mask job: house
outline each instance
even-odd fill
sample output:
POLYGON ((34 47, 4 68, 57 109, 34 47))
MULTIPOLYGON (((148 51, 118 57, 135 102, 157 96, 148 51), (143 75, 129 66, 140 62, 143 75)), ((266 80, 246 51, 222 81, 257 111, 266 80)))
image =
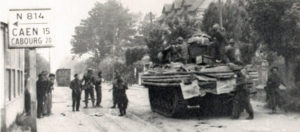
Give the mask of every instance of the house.
POLYGON ((167 23, 167 22, 171 20, 172 21, 176 19, 180 20, 178 21, 183 21, 188 19, 193 20, 191 19, 195 20, 200 23, 201 22, 206 9, 207 9, 210 3, 215 2, 217 1, 215 0, 175 0, 173 3, 169 4, 165 4, 163 7, 161 16, 158 18, 158 22, 159 22, 163 25, 167 23))
POLYGON ((24 93, 25 89, 24 76, 24 66, 25 68, 24 55, 25 57, 24 49, 9 49, 8 46, 8 27, 7 23, 1 22, 0 23, 0 78, 0 95, 1 99, 0 100, 1 118, 0 122, 1 126, 1 132, 9 131, 8 130, 8 129, 16 120, 17 115, 22 114, 24 111, 24 93))

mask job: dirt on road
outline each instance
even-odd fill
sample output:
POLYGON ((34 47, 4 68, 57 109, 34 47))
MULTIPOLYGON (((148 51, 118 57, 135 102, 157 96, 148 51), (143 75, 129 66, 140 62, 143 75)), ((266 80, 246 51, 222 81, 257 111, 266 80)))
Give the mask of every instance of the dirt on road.
MULTIPOLYGON (((110 90, 112 86, 109 84, 103 84, 102 89, 102 108, 92 108, 90 105, 88 109, 83 109, 85 103, 81 102, 81 107, 79 112, 73 112, 71 104, 71 90, 66 87, 56 87, 53 94, 53 114, 38 120, 38 131, 41 132, 114 132, 207 132, 222 132, 226 131, 231 132, 298 132, 300 129, 300 114, 292 113, 286 113, 282 112, 272 115, 268 114, 269 110, 265 109, 263 103, 255 101, 251 101, 255 111, 255 116, 254 120, 246 120, 247 114, 244 112, 239 120, 233 120, 228 117, 196 117, 195 114, 188 113, 187 117, 179 119, 165 117, 151 111, 148 98, 148 91, 147 89, 137 85, 131 86, 127 92, 129 102, 127 115, 123 117, 119 117, 118 109, 111 109, 112 103, 112 94, 110 90)), ((82 100, 84 97, 82 93, 82 100)))

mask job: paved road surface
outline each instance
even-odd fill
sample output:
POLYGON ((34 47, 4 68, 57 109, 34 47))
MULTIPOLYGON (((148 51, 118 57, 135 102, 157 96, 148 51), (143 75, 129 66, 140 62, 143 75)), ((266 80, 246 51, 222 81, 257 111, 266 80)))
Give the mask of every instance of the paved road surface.
POLYGON ((53 96, 53 113, 51 116, 38 119, 38 132, 109 132, 158 132, 162 131, 179 132, 201 132, 205 131, 218 132, 228 131, 233 132, 280 132, 298 132, 300 129, 300 115, 291 113, 282 113, 274 115, 268 115, 269 110, 263 109, 263 103, 253 102, 255 113, 255 120, 245 120, 247 114, 244 113, 239 120, 232 120, 228 117, 217 117, 205 118, 191 117, 184 119, 178 119, 168 118, 152 112, 151 111, 149 106, 147 90, 139 86, 132 86, 127 92, 129 99, 128 114, 123 117, 119 117, 118 109, 109 109, 112 104, 111 97, 112 93, 108 90, 112 87, 108 84, 104 84, 102 89, 103 93, 103 100, 102 104, 103 108, 93 108, 83 109, 84 104, 82 101, 80 112, 72 112, 71 101, 71 92, 69 88, 65 87, 56 87, 53 96))

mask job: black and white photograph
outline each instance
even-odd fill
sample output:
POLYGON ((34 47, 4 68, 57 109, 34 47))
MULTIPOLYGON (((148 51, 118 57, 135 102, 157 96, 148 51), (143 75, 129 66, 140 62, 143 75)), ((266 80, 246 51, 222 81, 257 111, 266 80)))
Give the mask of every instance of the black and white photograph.
POLYGON ((0 132, 300 132, 300 0, 0 0, 0 132))

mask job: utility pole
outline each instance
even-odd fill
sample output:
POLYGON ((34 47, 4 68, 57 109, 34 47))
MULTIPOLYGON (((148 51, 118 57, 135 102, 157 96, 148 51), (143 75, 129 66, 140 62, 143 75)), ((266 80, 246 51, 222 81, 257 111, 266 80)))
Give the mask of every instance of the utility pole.
POLYGON ((29 50, 29 82, 28 88, 30 89, 31 110, 30 114, 32 119, 31 130, 31 132, 37 132, 37 125, 36 121, 37 115, 37 111, 36 102, 37 98, 36 91, 36 59, 36 49, 34 48, 29 50))
POLYGON ((219 19, 220 27, 223 27, 222 16, 222 4, 221 0, 218 0, 219 8, 219 19))
POLYGON ((112 66, 113 71, 111 72, 113 72, 112 75, 114 76, 112 76, 114 80, 115 63, 116 60, 115 55, 115 44, 119 42, 118 40, 119 34, 119 29, 117 26, 116 31, 116 33, 114 39, 113 38, 114 42, 111 44, 113 44, 112 49, 113 47, 112 51, 113 57, 112 63, 113 61, 113 68, 112 66))

